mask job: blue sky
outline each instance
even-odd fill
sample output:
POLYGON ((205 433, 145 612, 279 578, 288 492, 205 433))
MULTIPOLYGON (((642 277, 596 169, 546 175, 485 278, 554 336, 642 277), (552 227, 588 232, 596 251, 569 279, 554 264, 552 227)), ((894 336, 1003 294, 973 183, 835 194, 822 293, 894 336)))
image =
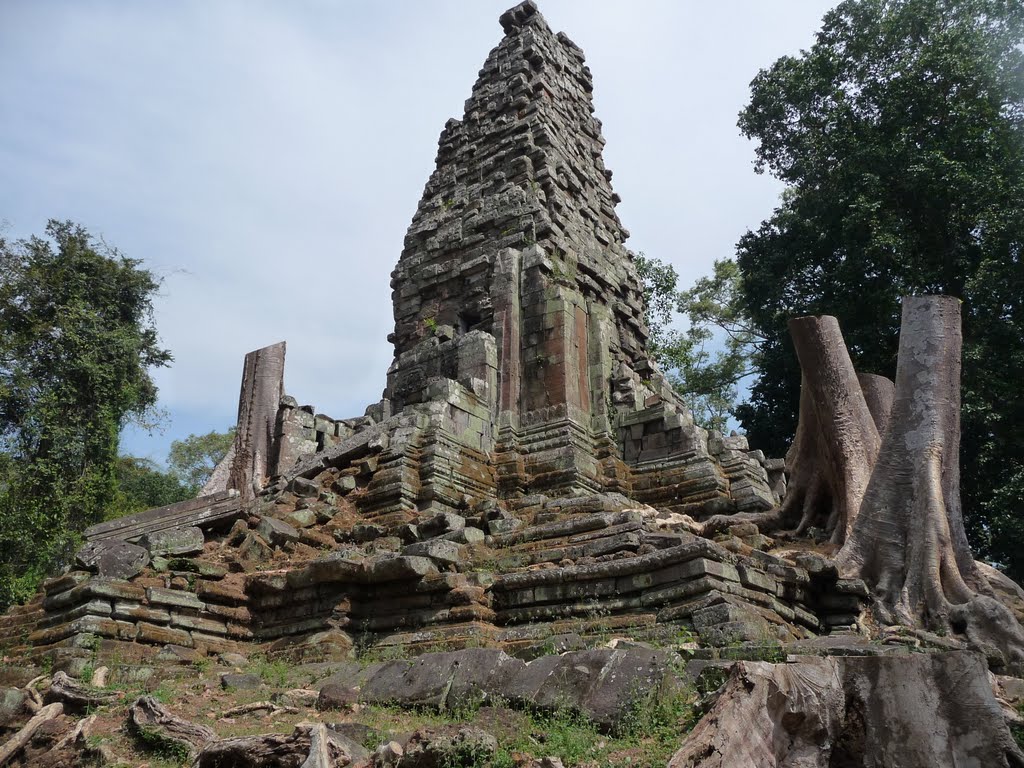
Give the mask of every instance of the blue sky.
MULTIPOLYGON (((233 424, 244 353, 282 339, 288 342, 286 390, 336 418, 358 415, 380 396, 392 351, 385 338, 392 328, 389 276, 435 156, 437 136, 448 117, 460 117, 477 72, 502 33, 497 20, 511 0, 357 1, 157 0, 0 0, 0 214, 13 238, 41 232, 48 218, 74 219, 165 278, 155 314, 162 341, 175 355, 173 367, 155 372, 168 422, 162 433, 128 430, 123 450, 162 461, 171 440, 233 424)), ((632 235, 628 247, 675 264, 684 285, 709 271, 713 260, 731 255, 739 237, 769 215, 781 189, 774 180, 753 174, 753 146, 734 127, 753 75, 776 58, 808 47, 830 1, 540 0, 546 18, 583 48, 594 74, 596 114, 604 123, 606 165, 614 171, 620 216, 632 235)))

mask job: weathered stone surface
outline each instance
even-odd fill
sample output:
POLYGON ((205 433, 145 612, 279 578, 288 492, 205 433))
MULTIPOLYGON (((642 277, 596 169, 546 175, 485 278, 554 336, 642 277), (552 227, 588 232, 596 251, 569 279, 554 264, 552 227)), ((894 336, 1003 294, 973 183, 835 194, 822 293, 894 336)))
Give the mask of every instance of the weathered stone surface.
POLYGON ((101 576, 123 579, 128 579, 138 574, 149 563, 150 555, 145 548, 117 540, 102 540, 85 544, 75 555, 76 564, 101 576))
POLYGON ((290 513, 286 517, 286 522, 297 528, 309 528, 317 523, 317 515, 313 510, 307 509, 300 509, 290 513))
POLYGON ((244 673, 225 673, 221 675, 221 685, 226 690, 255 690, 260 688, 264 685, 259 675, 244 673))
POLYGON ((295 494, 300 497, 315 497, 319 494, 320 488, 316 482, 300 476, 293 479, 289 485, 289 489, 295 494))
POLYGON ((389 744, 384 746, 386 751, 379 753, 385 760, 392 756, 400 756, 396 766, 403 768, 437 768, 441 766, 468 764, 471 759, 478 764, 486 764, 497 750, 498 742, 494 736, 478 727, 469 725, 462 725, 435 729, 422 729, 415 732, 404 745, 396 749, 389 744))
POLYGON ((12 723, 21 718, 25 711, 26 694, 23 690, 16 688, 2 688, 0 691, 0 727, 7 727, 12 723))
POLYGON ((421 522, 417 525, 418 531, 420 537, 426 539, 461 530, 466 527, 466 520, 462 516, 451 513, 440 513, 429 519, 421 522))
POLYGON ((658 687, 671 672, 672 658, 666 653, 638 647, 571 652, 558 656, 544 656, 528 663, 497 650, 473 649, 444 653, 428 653, 411 660, 400 660, 386 663, 361 687, 360 700, 370 703, 395 702, 410 706, 459 707, 471 702, 505 701, 554 710, 567 706, 578 709, 603 728, 611 728, 630 712, 635 698, 642 693, 658 687))
POLYGON ((271 550, 266 540, 254 531, 249 531, 245 536, 241 544, 238 549, 238 554, 240 559, 254 563, 259 563, 268 559, 271 554, 271 550))
POLYGON ((262 538, 267 541, 273 546, 283 546, 288 543, 299 541, 299 533, 294 527, 280 520, 269 517, 263 517, 257 529, 262 538))
POLYGON ((441 539, 433 539, 408 545, 402 549, 402 555, 426 557, 445 565, 456 564, 465 560, 465 553, 462 547, 454 542, 441 539))
POLYGON ((321 711, 336 710, 351 710, 358 700, 359 696, 358 689, 335 682, 331 682, 322 686, 315 700, 316 708, 321 711))
POLYGON ((185 608, 197 610, 205 609, 205 605, 194 593, 177 590, 171 590, 154 587, 148 587, 146 591, 146 597, 151 606, 169 606, 173 608, 185 608))
POLYGON ((485 532, 478 528, 469 526, 457 531, 452 531, 441 536, 442 539, 460 544, 478 544, 483 542, 485 538, 485 532))
POLYGON ((399 556, 379 559, 371 563, 367 569, 363 571, 365 580, 371 583, 381 583, 391 581, 418 578, 428 574, 437 572, 437 567, 429 558, 418 556, 399 556))
POLYGON ((237 491, 227 490, 193 499, 100 523, 86 529, 83 535, 89 542, 105 539, 117 539, 135 541, 147 533, 175 528, 195 526, 204 529, 225 524, 244 514, 241 498, 237 491))
POLYGON ((445 653, 428 653, 411 660, 398 660, 386 663, 363 685, 360 696, 362 701, 373 703, 397 702, 413 706, 431 706, 441 708, 456 708, 493 699, 501 696, 509 680, 526 666, 523 661, 512 658, 502 651, 489 649, 468 649, 445 653))
POLYGON ((157 645, 173 644, 185 647, 193 647, 192 637, 187 631, 148 623, 140 620, 137 624, 137 638, 139 642, 157 645))
POLYGON ((183 527, 147 533, 140 538, 140 545, 148 550, 151 556, 177 556, 197 554, 203 552, 204 538, 202 530, 197 527, 183 527))

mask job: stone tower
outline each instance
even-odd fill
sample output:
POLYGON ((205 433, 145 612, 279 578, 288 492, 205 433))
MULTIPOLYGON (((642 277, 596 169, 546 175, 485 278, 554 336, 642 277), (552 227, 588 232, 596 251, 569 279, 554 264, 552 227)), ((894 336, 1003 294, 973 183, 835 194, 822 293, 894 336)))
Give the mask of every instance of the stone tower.
MULTIPOLYGON (((614 210, 618 201, 602 158, 601 123, 593 114, 591 74, 581 50, 563 33, 555 34, 530 0, 501 15, 504 38, 490 53, 467 102, 463 120, 450 120, 441 134, 436 164, 406 237, 404 250, 393 274, 395 360, 390 369, 385 397, 395 411, 431 400, 431 382, 440 377, 453 380, 485 402, 490 418, 482 433, 481 449, 493 455, 500 495, 539 491, 559 494, 632 489, 631 474, 644 474, 643 463, 656 462, 663 471, 665 459, 707 456, 706 438, 647 357, 642 295, 632 256, 623 244, 628 235, 614 210)), ((684 473, 692 499, 729 490, 724 478, 705 464, 699 471, 705 480, 693 484, 692 469, 684 473)), ((658 501, 679 498, 678 487, 658 501)))
MULTIPOLYGON (((748 450, 744 439, 710 434, 694 424, 691 414, 647 354, 643 298, 626 233, 614 209, 618 201, 602 158, 601 122, 593 115, 592 79, 581 50, 562 33, 554 34, 531 0, 524 1, 501 16, 504 38, 488 55, 460 120, 449 120, 441 134, 435 169, 428 181, 392 277, 395 329, 389 337, 396 350, 382 401, 369 407, 364 417, 335 421, 288 397, 251 406, 273 423, 268 467, 249 483, 257 487, 269 477, 306 475, 372 452, 366 491, 358 503, 361 516, 385 527, 401 525, 431 515, 498 503, 515 506, 522 498, 618 493, 639 502, 686 513, 767 508, 778 502, 783 465, 748 450)), ((256 447, 236 444, 236 456, 263 455, 256 447)), ((246 380, 261 380, 256 370, 246 380)))

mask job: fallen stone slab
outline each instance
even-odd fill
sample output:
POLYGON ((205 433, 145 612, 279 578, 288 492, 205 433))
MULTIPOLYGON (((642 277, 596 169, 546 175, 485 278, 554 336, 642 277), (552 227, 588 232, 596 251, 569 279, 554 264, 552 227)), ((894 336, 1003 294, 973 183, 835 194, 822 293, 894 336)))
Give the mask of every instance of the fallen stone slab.
POLYGON ((433 539, 424 541, 408 545, 402 549, 402 554, 408 556, 427 557, 443 565, 453 565, 465 561, 465 550, 461 546, 454 542, 442 539, 433 539))
POLYGON ((247 673, 225 673, 221 675, 221 685, 226 690, 255 690, 261 688, 263 684, 262 680, 259 675, 247 673))
POLYGON ((552 711, 568 707, 584 714, 604 730, 612 730, 630 713, 637 697, 659 689, 673 674, 675 658, 667 652, 639 647, 586 650, 541 657, 528 663, 495 649, 466 649, 459 651, 424 654, 412 659, 387 662, 362 685, 360 702, 375 704, 395 703, 408 707, 424 706, 449 709, 468 705, 502 701, 525 707, 536 707, 552 711))
POLYGON ((147 533, 175 528, 193 526, 205 529, 227 525, 230 521, 245 515, 241 498, 236 490, 228 490, 149 510, 91 526, 84 531, 83 536, 88 541, 97 541, 107 539, 116 539, 134 542, 147 533))
POLYGON ((524 662, 509 656, 503 651, 496 649, 466 649, 458 651, 422 654, 414 659, 386 661, 379 670, 363 684, 359 699, 366 703, 399 703, 406 706, 428 706, 443 709, 493 701, 503 696, 510 681, 527 666, 524 662))
POLYGON ((145 547, 149 552, 151 557, 160 556, 184 556, 198 554, 203 551, 204 537, 202 530, 194 526, 188 526, 146 533, 139 540, 140 546, 145 547))
POLYGON ((0 688, 0 727, 6 727, 20 718, 26 711, 27 694, 20 688, 0 688))
POLYGON ((103 540, 87 543, 80 548, 74 557, 77 565, 100 576, 122 579, 130 579, 142 571, 150 561, 150 554, 145 548, 120 540, 103 540))
POLYGON ((288 543, 299 541, 299 533, 294 527, 280 520, 269 517, 263 517, 260 522, 257 530, 260 535, 273 546, 283 546, 288 543))

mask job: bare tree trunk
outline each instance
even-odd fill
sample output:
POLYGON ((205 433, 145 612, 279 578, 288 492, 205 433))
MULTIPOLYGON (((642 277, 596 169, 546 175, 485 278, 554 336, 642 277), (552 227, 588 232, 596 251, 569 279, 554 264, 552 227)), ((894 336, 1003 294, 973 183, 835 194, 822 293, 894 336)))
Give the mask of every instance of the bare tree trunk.
POLYGON ((879 437, 883 438, 888 428, 894 397, 894 382, 886 377, 874 374, 858 373, 858 380, 867 405, 875 424, 879 437))
POLYGON ((874 588, 876 613, 882 622, 914 626, 922 623, 934 630, 956 632, 975 646, 990 651, 996 648, 1011 658, 1024 658, 1024 631, 1008 610, 989 595, 990 591, 976 570, 964 530, 959 495, 960 379, 960 301, 953 297, 929 296, 904 298, 896 383, 890 421, 869 486, 850 535, 837 560, 844 574, 858 576, 874 588))
POLYGON ((818 426, 806 381, 802 377, 798 426, 794 440, 785 458, 787 472, 789 476, 788 490, 781 506, 770 511, 715 516, 704 522, 702 532, 706 536, 711 536, 732 525, 748 522, 755 523, 762 531, 773 532, 782 529, 790 529, 793 535, 799 535, 816 522, 826 502, 827 492, 824 475, 821 468, 818 426))
POLYGON ((1014 741, 990 684, 984 659, 974 652, 956 652, 905 657, 806 657, 795 663, 737 662, 710 711, 699 722, 670 761, 667 768, 836 768, 840 766, 975 766, 1014 768, 1024 767, 1024 756, 1014 741))
POLYGON ((22 749, 27 745, 36 731, 46 722, 61 716, 63 712, 63 704, 56 702, 43 707, 14 735, 0 748, 0 766, 4 765, 22 749))
POLYGON ((128 729, 133 733, 146 736, 149 740, 171 744, 185 749, 193 759, 205 745, 216 739, 216 735, 213 730, 205 726, 187 721, 177 717, 159 702, 151 696, 144 696, 137 699, 128 709, 128 729))
POLYGON ((868 483, 880 443, 878 434, 836 319, 830 316, 796 318, 789 320, 789 328, 803 373, 803 383, 809 393, 817 426, 821 468, 832 508, 827 528, 832 531, 832 541, 840 545, 845 541, 860 507, 861 500, 868 483))
MULTIPOLYGON (((789 326, 802 369, 800 412, 796 437, 785 459, 789 480, 786 498, 779 509, 747 515, 717 516, 705 522, 704 535, 710 535, 737 522, 753 522, 763 529, 794 528, 793 534, 799 535, 812 525, 817 525, 829 532, 835 544, 840 545, 846 540, 870 477, 880 443, 876 421, 862 392, 859 378, 853 367, 836 318, 829 316, 793 318, 789 326)), ((883 394, 876 398, 879 412, 885 410, 883 394)))
POLYGON ((780 510, 780 524, 791 528, 795 527, 794 534, 800 535, 817 520, 828 501, 827 479, 821 465, 822 452, 820 430, 806 376, 802 374, 798 426, 794 441, 785 458, 789 479, 786 496, 780 510))

